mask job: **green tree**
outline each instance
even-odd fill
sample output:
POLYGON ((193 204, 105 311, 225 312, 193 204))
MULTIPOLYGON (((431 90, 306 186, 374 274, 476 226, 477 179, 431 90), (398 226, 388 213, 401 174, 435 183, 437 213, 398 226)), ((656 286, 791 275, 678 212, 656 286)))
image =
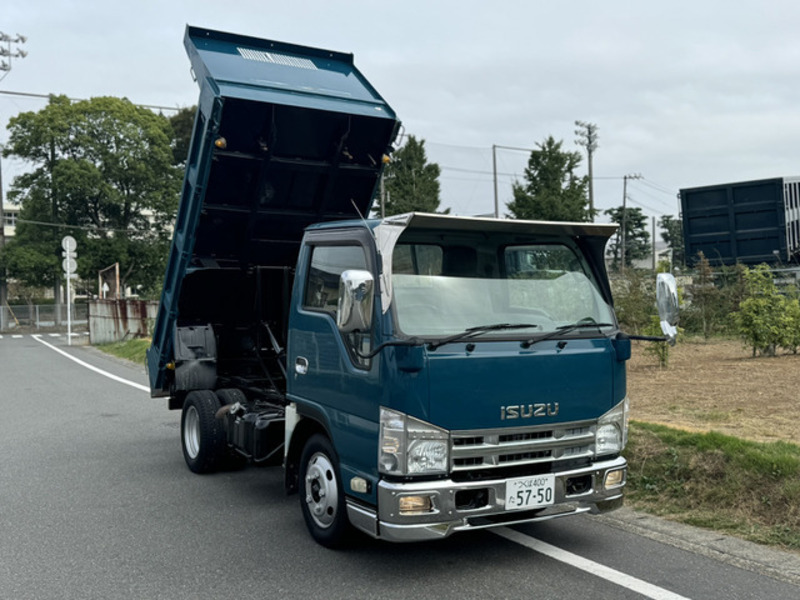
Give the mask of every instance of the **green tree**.
POLYGON ((788 323, 781 341, 782 346, 796 355, 800 346, 800 299, 794 297, 786 300, 785 311, 786 322, 788 323))
POLYGON ((60 239, 67 233, 78 239, 78 273, 88 281, 95 281, 98 270, 120 261, 123 283, 147 291, 157 287, 162 279, 172 219, 176 210, 180 183, 180 169, 174 165, 173 132, 168 118, 135 106, 126 99, 103 97, 73 103, 66 96, 52 96, 47 107, 37 112, 22 113, 9 121, 9 140, 3 155, 22 158, 33 168, 14 179, 9 194, 10 201, 22 205, 17 234, 5 250, 2 258, 12 276, 29 285, 59 285, 61 278, 60 239))
POLYGON ((700 322, 702 333, 705 339, 709 338, 716 324, 720 319, 720 310, 723 306, 721 299, 721 291, 715 284, 713 271, 708 260, 703 253, 699 251, 696 266, 696 272, 689 290, 692 295, 692 311, 695 312, 700 322))
POLYGON ((630 333, 641 334, 649 324, 655 312, 655 289, 653 285, 653 278, 645 275, 643 271, 631 269, 622 273, 616 274, 612 281, 614 301, 614 307, 619 321, 624 330, 630 333))
POLYGON ((775 357, 777 347, 787 340, 786 330, 790 328, 790 319, 787 313, 787 299, 781 294, 774 282, 771 270, 767 264, 761 264, 745 271, 746 296, 740 303, 738 312, 732 314, 739 333, 745 343, 752 348, 753 356, 760 354, 775 357))
POLYGON ((673 264, 681 267, 685 266, 685 255, 682 222, 680 219, 676 219, 671 215, 665 215, 659 219, 658 225, 661 229, 661 235, 662 239, 672 251, 672 256, 673 264))
POLYGON ((512 189, 514 199, 507 206, 513 218, 552 221, 588 221, 592 219, 588 203, 589 176, 579 176, 575 173, 581 162, 581 153, 562 150, 563 141, 557 141, 550 135, 543 143, 537 144, 537 150, 532 151, 525 171, 523 183, 518 181, 513 184, 512 189))
MULTIPOLYGON (((437 163, 428 163, 424 146, 425 141, 410 134, 406 143, 394 153, 390 162, 386 165, 384 173, 384 183, 386 195, 385 210, 386 215, 400 214, 415 211, 434 213, 438 210, 440 202, 440 185, 438 180, 441 170, 437 163)), ((449 213, 449 209, 445 209, 444 213, 449 213)))
POLYGON ((179 165, 185 164, 188 154, 193 131, 195 117, 197 110, 196 106, 186 108, 182 108, 175 114, 169 117, 169 121, 172 128, 174 164, 179 165))
POLYGON ((623 215, 625 215, 625 235, 624 239, 625 249, 625 266, 630 267, 633 261, 648 257, 651 250, 649 241, 650 236, 647 230, 647 218, 640 208, 620 207, 609 209, 603 212, 610 217, 612 222, 621 225, 609 244, 609 251, 612 257, 612 268, 619 269, 622 259, 621 253, 623 240, 622 229, 623 215))

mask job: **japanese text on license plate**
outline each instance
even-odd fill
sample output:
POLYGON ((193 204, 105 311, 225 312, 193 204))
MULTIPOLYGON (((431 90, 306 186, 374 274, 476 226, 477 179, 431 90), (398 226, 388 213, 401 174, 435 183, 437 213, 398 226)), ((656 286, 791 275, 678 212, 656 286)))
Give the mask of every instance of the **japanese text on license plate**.
POLYGON ((554 501, 555 476, 551 474, 544 474, 535 476, 512 479, 507 482, 505 508, 507 510, 515 510, 535 508, 552 505, 554 501))

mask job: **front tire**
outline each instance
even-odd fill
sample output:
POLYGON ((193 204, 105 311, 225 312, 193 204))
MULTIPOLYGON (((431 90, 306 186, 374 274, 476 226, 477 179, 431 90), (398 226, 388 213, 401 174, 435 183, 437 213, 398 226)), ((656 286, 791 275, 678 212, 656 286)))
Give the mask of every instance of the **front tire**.
POLYGON ((322 545, 331 548, 340 547, 345 541, 350 528, 347 516, 343 487, 340 479, 338 458, 329 439, 320 433, 310 437, 303 450, 300 463, 299 486, 301 510, 308 529, 313 538, 322 545))
POLYGON ((216 412, 220 407, 220 403, 215 394, 209 390, 191 391, 186 397, 183 408, 181 422, 181 438, 184 457, 187 465, 192 472, 199 474, 213 473, 226 455, 227 449, 225 434, 221 421, 216 418, 216 412))

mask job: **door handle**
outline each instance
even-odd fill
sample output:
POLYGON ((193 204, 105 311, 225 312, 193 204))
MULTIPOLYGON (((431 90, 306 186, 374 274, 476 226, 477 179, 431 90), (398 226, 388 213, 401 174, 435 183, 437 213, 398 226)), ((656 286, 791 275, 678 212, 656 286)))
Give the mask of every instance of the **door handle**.
POLYGON ((308 361, 305 357, 299 356, 295 362, 295 372, 300 375, 304 375, 307 374, 309 365, 308 361))

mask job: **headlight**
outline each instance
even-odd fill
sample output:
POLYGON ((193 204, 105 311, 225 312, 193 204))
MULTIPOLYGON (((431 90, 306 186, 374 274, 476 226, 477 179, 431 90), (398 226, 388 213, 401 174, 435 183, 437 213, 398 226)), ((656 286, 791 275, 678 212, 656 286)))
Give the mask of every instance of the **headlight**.
POLYGON ((383 473, 393 475, 443 474, 447 472, 449 464, 449 435, 447 431, 399 412, 380 407, 379 470, 383 473))
POLYGON ((627 396, 624 400, 604 415, 598 420, 595 443, 595 453, 597 456, 610 454, 617 454, 621 452, 627 443, 628 429, 629 402, 627 396))

